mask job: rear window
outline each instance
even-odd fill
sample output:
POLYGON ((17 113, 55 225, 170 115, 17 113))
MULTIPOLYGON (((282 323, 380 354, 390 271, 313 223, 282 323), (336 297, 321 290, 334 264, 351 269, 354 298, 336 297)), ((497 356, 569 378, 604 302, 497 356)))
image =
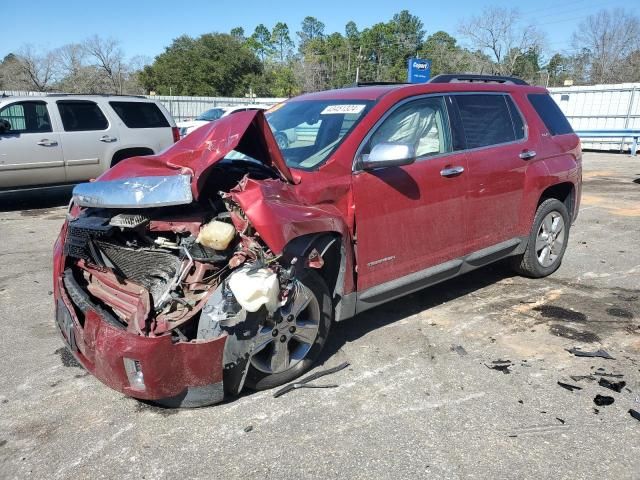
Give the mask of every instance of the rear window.
POLYGON ((516 134, 516 128, 512 121, 512 116, 505 95, 470 94, 472 95, 456 95, 455 97, 463 127, 466 140, 466 148, 470 149, 511 142, 523 137, 523 127, 521 123, 517 128, 521 131, 516 134))
POLYGON ((549 95, 545 94, 529 94, 528 99, 549 131, 552 136, 558 135, 569 134, 573 133, 573 129, 559 107, 549 95))
POLYGON ((65 131, 83 131, 106 130, 108 127, 108 121, 96 103, 90 101, 78 100, 62 100, 57 102, 63 125, 65 131))
POLYGON ((165 117, 155 103, 115 101, 109 103, 116 113, 128 128, 156 128, 169 127, 169 124, 165 117))

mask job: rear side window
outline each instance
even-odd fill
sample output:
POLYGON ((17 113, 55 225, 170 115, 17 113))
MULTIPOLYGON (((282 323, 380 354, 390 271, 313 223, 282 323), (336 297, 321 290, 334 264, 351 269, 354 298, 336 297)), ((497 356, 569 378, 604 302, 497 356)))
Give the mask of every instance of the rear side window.
MULTIPOLYGON (((510 142, 523 137, 522 133, 517 137, 506 95, 469 94, 471 95, 458 95, 454 97, 457 104, 466 140, 466 148, 471 149, 510 142)), ((523 132, 523 127, 519 128, 523 132)))
POLYGON ((52 131, 46 104, 44 102, 32 101, 23 101, 25 102, 14 103, 0 109, 0 118, 9 122, 10 126, 9 133, 44 133, 52 131))
POLYGON ((553 99, 548 94, 529 94, 528 98, 530 102, 551 134, 553 136, 573 133, 573 129, 560 109, 553 99))
POLYGON ((108 127, 108 121, 96 103, 90 101, 78 100, 62 100, 57 102, 63 125, 65 131, 85 131, 106 130, 108 127))
POLYGON ((156 128, 169 127, 169 124, 165 117, 155 103, 115 101, 109 103, 116 113, 128 128, 156 128))

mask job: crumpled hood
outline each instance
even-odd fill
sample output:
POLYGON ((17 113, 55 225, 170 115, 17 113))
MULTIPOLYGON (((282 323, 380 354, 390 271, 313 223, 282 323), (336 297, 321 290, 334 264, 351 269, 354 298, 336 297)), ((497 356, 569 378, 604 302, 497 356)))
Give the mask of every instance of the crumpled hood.
POLYGON ((107 181, 127 178, 161 176, 180 174, 191 175, 193 198, 197 199, 209 169, 233 150, 249 156, 277 170, 286 182, 296 183, 284 159, 271 130, 262 111, 253 110, 233 114, 201 127, 158 155, 130 158, 122 161, 99 177, 97 181, 107 181))

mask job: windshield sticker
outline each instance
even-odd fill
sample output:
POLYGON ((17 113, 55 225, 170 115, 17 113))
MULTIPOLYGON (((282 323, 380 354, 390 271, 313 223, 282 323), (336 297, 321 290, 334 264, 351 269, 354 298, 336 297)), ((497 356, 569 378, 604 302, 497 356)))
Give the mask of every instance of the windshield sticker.
POLYGON ((362 112, 365 107, 364 104, 344 104, 340 105, 331 105, 326 107, 321 113, 321 115, 328 114, 358 114, 362 112))

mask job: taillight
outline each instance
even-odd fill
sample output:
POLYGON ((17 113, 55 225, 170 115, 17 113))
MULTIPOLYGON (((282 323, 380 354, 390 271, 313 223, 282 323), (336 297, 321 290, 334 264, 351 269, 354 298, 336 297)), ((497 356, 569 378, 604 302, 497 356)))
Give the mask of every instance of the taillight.
POLYGON ((180 129, 177 127, 172 127, 172 131, 173 139, 174 143, 179 141, 180 139, 180 129))

